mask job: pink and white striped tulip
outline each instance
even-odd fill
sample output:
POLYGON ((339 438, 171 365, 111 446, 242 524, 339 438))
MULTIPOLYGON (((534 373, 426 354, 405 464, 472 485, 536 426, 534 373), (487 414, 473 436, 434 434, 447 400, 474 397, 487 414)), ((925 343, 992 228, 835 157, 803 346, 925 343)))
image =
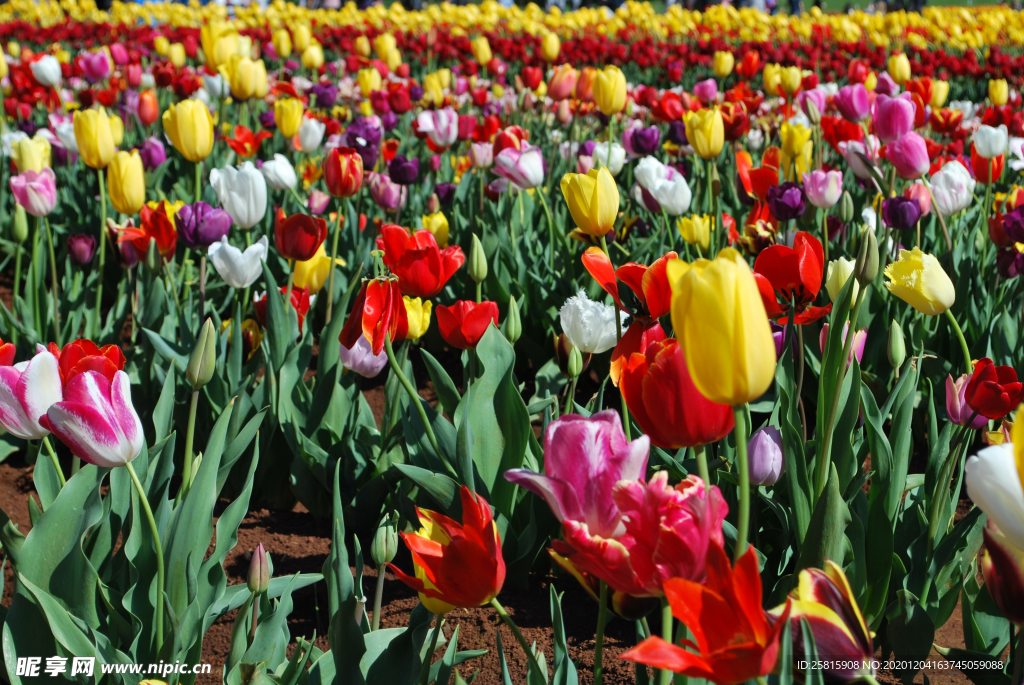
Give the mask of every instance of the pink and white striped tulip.
POLYGON ((124 371, 117 371, 111 383, 99 372, 87 371, 73 377, 64 389, 64 400, 49 406, 44 422, 55 435, 71 449, 72 453, 87 462, 102 467, 118 467, 132 461, 141 453, 144 438, 142 424, 132 404, 129 377, 124 371))
POLYGON ((13 365, 0 367, 0 425, 13 435, 26 440, 41 439, 49 433, 44 420, 48 409, 63 398, 58 359, 40 344, 36 354, 31 360, 13 365))
POLYGON ((26 212, 36 217, 44 217, 52 212, 57 202, 57 194, 55 180, 55 175, 52 169, 47 167, 40 172, 28 170, 10 178, 10 186, 18 204, 22 205, 26 212))
POLYGON ((418 130, 426 135, 436 147, 447 148, 458 140, 458 115, 450 106, 439 110, 429 110, 421 112, 417 118, 418 130))

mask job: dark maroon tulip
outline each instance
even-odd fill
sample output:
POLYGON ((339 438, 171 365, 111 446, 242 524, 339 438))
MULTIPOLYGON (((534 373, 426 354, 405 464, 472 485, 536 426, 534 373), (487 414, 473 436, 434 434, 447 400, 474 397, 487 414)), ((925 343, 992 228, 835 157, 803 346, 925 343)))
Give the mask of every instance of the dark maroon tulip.
POLYGON ((802 215, 806 207, 806 196, 801 185, 790 181, 777 186, 771 186, 767 193, 767 202, 772 215, 779 221, 787 221, 795 219, 802 215))
POLYGON ((67 238, 66 245, 67 252, 75 264, 82 266, 89 264, 95 256, 97 242, 95 236, 80 233, 71 235, 67 238))
POLYGON ((175 216, 178 233, 185 245, 190 248, 206 248, 228 234, 232 224, 232 220, 229 214, 223 209, 216 209, 201 201, 191 205, 184 205, 175 216))
POLYGON ((914 228, 921 216, 921 206, 917 199, 897 196, 883 200, 882 214, 885 224, 896 230, 908 230, 914 228))

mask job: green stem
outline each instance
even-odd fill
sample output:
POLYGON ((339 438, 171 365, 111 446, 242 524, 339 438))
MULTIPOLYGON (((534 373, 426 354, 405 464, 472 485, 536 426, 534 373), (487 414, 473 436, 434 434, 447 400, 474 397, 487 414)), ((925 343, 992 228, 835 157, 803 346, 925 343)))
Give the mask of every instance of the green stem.
POLYGON ((929 512, 928 539, 928 558, 931 558, 939 528, 939 519, 940 511, 949 487, 949 482, 953 466, 959 459, 960 448, 964 437, 977 415, 976 411, 961 430, 951 452, 943 464, 932 500, 929 512))
POLYGON ((608 586, 606 582, 601 579, 599 594, 599 608, 595 640, 594 661, 594 685, 602 685, 603 681, 603 647, 605 623, 607 619, 607 608, 608 586))
POLYGON ((822 209, 822 213, 821 220, 822 242, 824 250, 824 264, 827 266, 829 262, 829 240, 827 222, 827 210, 822 209))
POLYGON ((202 161, 198 161, 194 163, 195 171, 195 179, 194 192, 195 202, 200 202, 202 198, 202 161))
POLYGON ((963 355, 966 367, 966 373, 970 374, 973 370, 973 366, 970 352, 962 331, 957 321, 951 311, 947 308, 945 314, 951 325, 959 341, 963 355))
POLYGON ((374 601, 372 625, 372 630, 377 631, 380 625, 380 619, 385 572, 384 571, 385 567, 382 563, 378 568, 378 576, 376 584, 374 601))
POLYGON ((1024 673, 1024 626, 1018 630, 1016 655, 1014 661, 1014 673, 1012 683, 1019 684, 1024 673))
POLYGON ((194 440, 195 424, 199 394, 199 390, 194 390, 192 394, 185 440, 185 449, 182 482, 176 498, 176 502, 180 502, 185 496, 190 488, 192 475, 193 445, 194 440))
MULTIPOLYGON (((623 424, 625 437, 627 441, 631 441, 631 433, 628 409, 624 393, 620 391, 622 420, 623 424)), ((616 304, 616 338, 617 342, 621 340, 622 336, 622 331, 621 314, 616 304)), ((610 255, 605 236, 601 236, 601 247, 610 261, 610 255)))
POLYGON ((248 642, 248 645, 251 646, 255 639, 259 614, 259 595, 253 593, 252 598, 252 605, 251 624, 248 642))
POLYGON ((749 526, 750 510, 750 483, 747 453, 747 431, 744 405, 736 405, 734 409, 735 420, 734 435, 736 444, 737 462, 739 481, 739 508, 737 526, 737 538, 734 553, 734 563, 738 562, 746 550, 749 526))
POLYGON ((331 320, 334 301, 334 291, 335 269, 337 254, 339 237, 343 221, 342 205, 339 203, 337 214, 337 221, 332 243, 330 267, 330 274, 328 284, 328 300, 325 324, 329 324, 331 320))
POLYGON ((565 406, 564 414, 574 413, 574 400, 578 379, 579 376, 572 378, 565 406))
MULTIPOLYGON (((671 606, 665 598, 662 598, 661 619, 662 617, 662 639, 671 644, 674 644, 673 616, 671 606)), ((671 685, 673 672, 668 669, 659 671, 658 685, 671 685)))
POLYGON ((101 308, 106 245, 106 229, 107 219, 105 185, 102 169, 97 169, 97 176, 99 184, 99 198, 101 218, 100 233, 99 258, 98 280, 95 304, 95 319, 93 337, 98 339, 100 333, 102 329, 101 314, 101 308))
POLYGON ((127 462, 125 465, 138 493, 140 504, 148 521, 153 541, 157 566, 157 592, 155 618, 154 624, 156 643, 156 653, 158 654, 162 651, 163 641, 163 625, 165 573, 163 552, 158 529, 145 491, 133 467, 132 462, 127 462))
POLYGON ((436 649, 443 619, 443 615, 435 615, 435 625, 431 634, 430 648, 423 660, 420 677, 419 681, 420 685, 428 685, 432 659, 433 654, 436 649))
POLYGON ((48 435, 42 438, 42 443, 47 450, 57 474, 61 487, 61 488, 67 483, 63 473, 56 454, 48 439, 48 435))
POLYGON ((490 600, 490 605, 494 608, 508 628, 512 631, 529 661, 536 669, 538 674, 542 676, 546 682, 547 678, 546 669, 542 669, 524 636, 502 605, 495 598, 490 600))
POLYGON ((698 474, 704 483, 706 488, 710 486, 710 476, 706 453, 706 445, 702 444, 694 447, 695 456, 697 461, 698 469, 698 474))
POLYGON ((59 294, 57 268, 53 239, 48 219, 44 217, 41 219, 44 223, 48 245, 51 268, 51 285, 53 293, 54 307, 54 313, 55 343, 59 348, 61 345, 61 335, 59 294))

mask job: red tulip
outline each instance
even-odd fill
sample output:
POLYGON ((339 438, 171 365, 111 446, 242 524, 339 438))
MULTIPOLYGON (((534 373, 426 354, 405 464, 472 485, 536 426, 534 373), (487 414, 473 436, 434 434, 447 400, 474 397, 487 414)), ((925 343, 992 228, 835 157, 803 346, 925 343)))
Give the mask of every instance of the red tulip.
POLYGON ((513 125, 497 133, 493 142, 493 153, 496 157, 502 150, 509 148, 522 149, 522 142, 529 142, 529 132, 524 130, 518 126, 513 125))
MULTIPOLYGON (((310 308, 309 290, 303 286, 303 288, 293 287, 290 293, 289 302, 296 311, 298 323, 299 332, 301 335, 303 328, 304 320, 310 308)), ((267 294, 263 293, 258 299, 254 299, 253 305, 259 324, 266 328, 267 323, 266 317, 267 301, 267 294)), ((288 295, 288 286, 283 286, 278 291, 283 295, 288 295)))
POLYGON ((720 106, 720 111, 723 119, 725 140, 731 142, 737 141, 745 135, 750 129, 750 119, 744 106, 741 101, 740 103, 726 103, 720 106))
POLYGON ((1001 154, 991 160, 981 156, 976 151, 973 142, 971 145, 971 164, 976 180, 980 183, 988 185, 991 171, 991 178, 998 179, 1002 174, 1005 162, 1005 154, 1001 154))
POLYGON ((822 245, 817 238, 806 232, 801 231, 796 234, 793 249, 783 245, 773 245, 763 250, 755 260, 754 275, 769 317, 774 318, 782 317, 781 324, 788 321, 788 314, 795 301, 795 324, 806 324, 817 320, 831 311, 831 304, 824 307, 810 306, 816 298, 822 283, 824 257, 822 245))
POLYGON ((685 110, 684 109, 680 95, 671 91, 665 91, 660 100, 651 108, 653 116, 658 120, 667 122, 680 121, 685 110))
POLYGON ((399 115, 406 113, 411 109, 411 101, 408 88, 403 85, 395 84, 391 88, 388 97, 390 108, 392 111, 399 115))
POLYGON ((451 346, 460 349, 474 349, 492 323, 496 326, 498 322, 498 308, 496 302, 486 301, 479 303, 459 299, 451 308, 440 304, 435 310, 439 328, 442 338, 451 346))
POLYGON ((130 242, 136 253, 138 260, 145 260, 148 251, 150 240, 155 240, 160 254, 166 259, 173 256, 176 248, 177 232, 173 223, 166 213, 166 204, 162 201, 155 210, 144 204, 140 211, 142 227, 136 227, 129 225, 118 231, 117 243, 130 242))
POLYGON ((848 78, 851 83, 865 83, 871 71, 870 66, 866 61, 858 59, 853 59, 849 65, 848 78))
POLYGON ((933 130, 938 133, 948 135, 952 135, 957 129, 963 121, 963 112, 959 110, 955 110, 947 108, 932 109, 929 122, 933 130))
POLYGON ((522 70, 520 75, 525 86, 530 90, 534 90, 539 86, 543 79, 543 70, 539 67, 525 66, 522 70))
POLYGON ((743 56, 740 62, 735 68, 736 72, 745 79, 749 80, 754 78, 760 71, 760 57, 758 52, 754 51, 747 51, 743 56))
POLYGON ((478 124, 476 117, 468 115, 459 115, 458 120, 458 140, 462 141, 473 140, 478 124))
POLYGON ((411 297, 431 298, 437 295, 452 276, 465 263, 465 255, 457 244, 440 250, 432 233, 426 230, 419 230, 411 234, 405 228, 392 224, 382 226, 376 242, 379 249, 384 251, 384 263, 398 278, 402 293, 411 297))
POLYGON ((361 334, 370 341, 374 355, 379 355, 385 346, 385 338, 388 337, 393 342, 404 339, 408 332, 408 321, 406 308, 398 284, 398 280, 392 276, 375 278, 364 283, 354 303, 350 314, 339 336, 339 341, 348 349, 352 349, 361 334))
POLYGON ((965 396, 968 406, 980 415, 992 420, 998 420, 1010 413, 1024 400, 1024 385, 1019 381, 1015 370, 1009 366, 995 366, 991 359, 983 358, 976 363, 972 377, 968 384, 965 396))
POLYGON ((362 156, 354 149, 347 147, 331 148, 324 158, 323 165, 324 181, 329 192, 336 197, 353 197, 360 189, 363 182, 364 173, 362 156))
POLYGON ((716 442, 730 433, 734 425, 733 411, 730 406, 711 402, 698 391, 691 378, 678 340, 670 339, 649 343, 645 353, 635 353, 631 355, 620 379, 620 388, 624 395, 631 415, 655 446, 672 450, 716 442))
POLYGON ((4 343, 0 339, 0 366, 11 366, 13 365, 16 352, 16 346, 11 343, 4 343))
POLYGON ((327 236, 326 220, 299 213, 287 218, 283 210, 279 208, 277 212, 275 226, 275 244, 278 251, 284 258, 299 261, 307 261, 313 257, 327 236))
MULTIPOLYGON (((69 381, 77 375, 86 371, 96 371, 112 382, 117 371, 122 370, 127 360, 119 346, 110 344, 101 348, 89 339, 78 339, 59 348, 53 343, 49 343, 48 349, 58 360, 62 385, 66 386, 69 381)), ((0 346, 0 365, 6 366, 3 360, 7 347, 14 347, 7 344, 0 346)), ((10 356, 13 360, 13 348, 10 356)))
POLYGON ((837 153, 840 152, 838 146, 840 142, 859 141, 863 139, 864 135, 863 127, 857 124, 852 123, 841 117, 822 116, 820 122, 823 138, 837 153))
POLYGON ((246 158, 251 157, 257 154, 263 140, 273 137, 273 133, 265 130, 255 134, 247 127, 239 125, 234 127, 234 138, 225 137, 225 141, 233 151, 241 157, 246 158))
POLYGON ((711 544, 707 554, 707 579, 705 584, 680 578, 669 579, 663 587, 673 615, 687 626, 693 636, 698 654, 658 637, 651 637, 624 653, 621 658, 697 678, 703 678, 722 685, 734 685, 769 674, 777 662, 780 632, 788 625, 789 605, 772 625, 762 606, 762 588, 756 552, 751 547, 732 569, 722 546, 711 544))
POLYGON ((1024 626, 1024 552, 1015 548, 995 526, 990 517, 983 531, 985 545, 979 559, 986 586, 995 603, 1010 622, 1018 626, 1024 626))

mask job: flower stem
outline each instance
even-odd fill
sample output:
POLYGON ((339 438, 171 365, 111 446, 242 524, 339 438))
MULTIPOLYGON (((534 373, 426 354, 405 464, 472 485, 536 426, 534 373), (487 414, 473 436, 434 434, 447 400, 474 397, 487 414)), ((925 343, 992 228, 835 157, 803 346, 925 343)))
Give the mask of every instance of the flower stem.
POLYGON ((334 300, 334 290, 335 270, 338 246, 339 237, 344 218, 341 204, 339 203, 337 214, 337 218, 336 227, 332 241, 332 245, 330 267, 330 273, 328 285, 328 299, 325 325, 331 322, 334 300))
MULTIPOLYGON (((420 685, 428 685, 431 666, 432 657, 436 648, 443 619, 443 615, 435 615, 435 625, 431 634, 430 647, 423 660, 420 677, 419 681, 420 685)), ((376 624, 376 612, 374 620, 376 624)))
POLYGON ((827 266, 829 262, 829 239, 827 221, 827 210, 822 210, 821 220, 822 242, 824 250, 824 264, 827 266))
POLYGON ((47 450, 57 474, 61 487, 62 487, 66 484, 66 480, 64 476, 56 454, 52 446, 49 441, 47 436, 42 437, 42 443, 47 450))
POLYGON ((383 564, 378 566, 378 575, 376 584, 373 610, 372 629, 375 631, 379 629, 383 590, 384 586, 385 568, 383 564))
POLYGON ((202 161, 198 161, 194 163, 195 171, 195 179, 194 192, 195 202, 200 202, 202 198, 202 161))
MULTIPOLYGON (((620 391, 622 420, 624 429, 624 433, 627 441, 631 441, 631 434, 628 409, 624 393, 620 391)), ((616 317, 615 321, 616 325, 616 337, 617 343, 622 339, 622 331, 621 314, 616 304, 616 317)), ((601 236, 601 246, 610 262, 610 255, 605 236, 601 236)))
POLYGON ((951 325, 959 341, 963 355, 966 367, 966 373, 969 374, 972 372, 973 366, 970 352, 962 331, 957 321, 951 311, 947 308, 945 314, 951 325))
POLYGON ((181 501, 187 493, 191 484, 192 474, 193 446, 197 408, 199 394, 199 390, 194 390, 192 394, 185 443, 184 466, 183 464, 182 482, 176 498, 176 503, 181 501))
POLYGON ((541 668, 527 641, 518 627, 513 621, 505 609, 498 600, 494 598, 489 602, 516 638, 530 663, 537 669, 537 673, 547 680, 547 676, 546 669, 541 668))
POLYGON ((107 220, 105 187, 102 169, 97 169, 97 175, 99 186, 99 198, 101 219, 100 232, 99 260, 98 279, 95 304, 95 317, 93 338, 97 340, 102 329, 101 310, 106 244, 106 226, 107 220))
POLYGON ((695 456, 697 461, 698 469, 698 474, 704 483, 706 488, 710 486, 709 480, 710 478, 706 453, 706 445, 702 444, 694 447, 695 456))
POLYGON ((251 624, 248 642, 248 645, 251 646, 255 639, 259 613, 259 595, 253 593, 252 598, 253 602, 252 605, 251 624))
POLYGON ((57 271, 54 246, 50 225, 47 217, 42 217, 44 224, 48 243, 49 255, 51 266, 51 277, 54 305, 54 313, 55 343, 59 348, 61 345, 61 336, 59 294, 57 271))
POLYGON ((133 467, 132 462, 128 461, 125 465, 138 493, 140 504, 148 521, 153 541, 157 566, 157 594, 154 625, 156 642, 156 653, 158 654, 162 651, 163 637, 164 590, 165 574, 163 551, 158 529, 145 491, 133 467))
POLYGON ((595 640, 594 663, 594 685, 602 685, 603 681, 603 646, 605 625, 607 618, 607 606, 608 586, 605 581, 601 580, 599 594, 599 608, 595 640))
MULTIPOLYGON (((673 617, 670 605, 666 599, 662 597, 662 639, 671 644, 674 644, 673 625, 673 617)), ((672 671, 668 669, 662 669, 659 673, 658 685, 670 685, 672 681, 672 671)))
POLYGON ((736 444, 737 462, 739 481, 739 507, 737 527, 737 538, 734 551, 734 563, 738 562, 746 550, 747 546, 750 512, 750 484, 747 454, 747 430, 745 412, 745 405, 736 405, 734 409, 735 420, 734 435, 736 444))

